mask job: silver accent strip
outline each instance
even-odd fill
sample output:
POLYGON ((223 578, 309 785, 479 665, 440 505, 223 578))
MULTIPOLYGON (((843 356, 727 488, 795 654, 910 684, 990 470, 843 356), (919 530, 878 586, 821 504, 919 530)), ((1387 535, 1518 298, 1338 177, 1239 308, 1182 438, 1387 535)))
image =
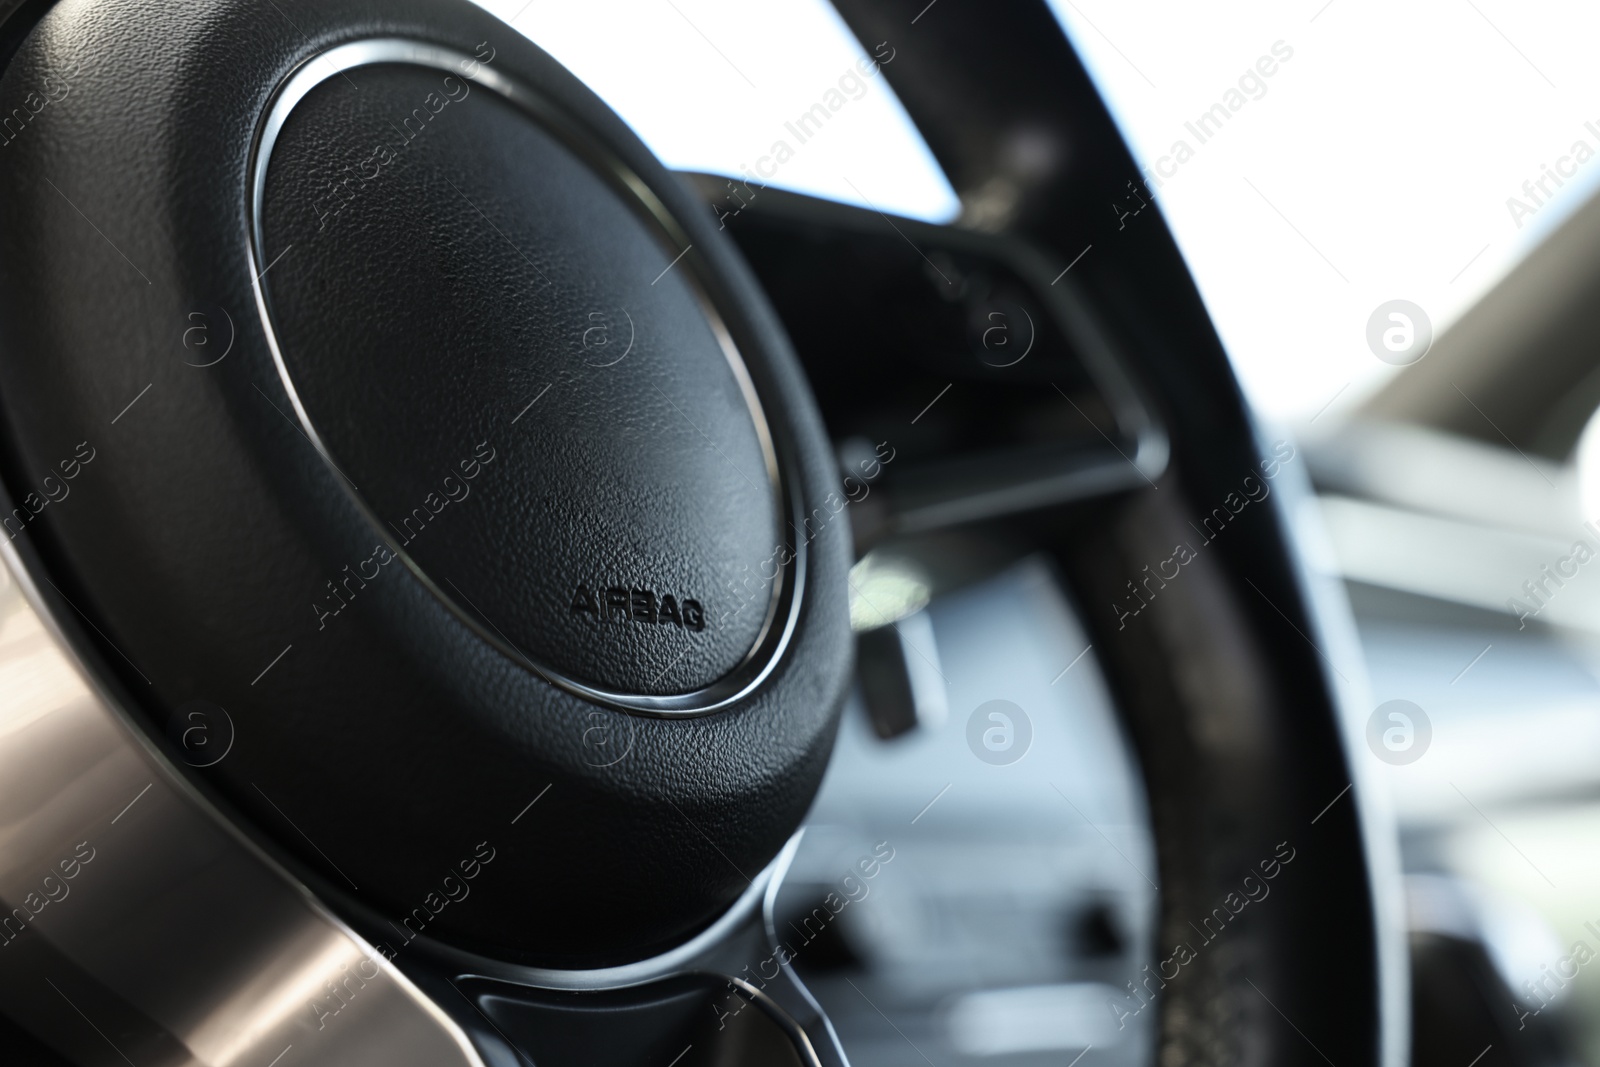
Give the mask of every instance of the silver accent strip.
MULTIPOLYGON (((1353 786, 1349 802, 1355 806, 1357 830, 1366 863, 1374 945, 1378 1029, 1377 1062, 1383 1067, 1400 1067, 1411 1062, 1411 980, 1400 839, 1392 798, 1365 757, 1365 724, 1373 701, 1365 656, 1344 584, 1338 574, 1314 561, 1332 556, 1308 468, 1286 463, 1272 506, 1288 534, 1285 544, 1292 577, 1306 603, 1309 639, 1324 653, 1332 673, 1323 676, 1336 717, 1336 731, 1353 786)), ((1268 437, 1259 421, 1252 420, 1253 444, 1258 455, 1266 455, 1268 437)))
POLYGON ((793 968, 787 953, 782 949, 775 916, 777 897, 805 833, 797 831, 730 909, 694 939, 653 958, 615 967, 585 970, 557 970, 504 963, 419 937, 417 949, 460 982, 485 979, 542 990, 591 992, 629 988, 683 975, 706 975, 727 981, 770 1017, 789 1036, 806 1067, 850 1067, 834 1026, 793 968))
POLYGON ((107 1041, 180 1049, 210 1067, 300 1067, 309 1063, 444 1067, 484 1067, 463 1031, 374 948, 341 922, 192 788, 129 722, 59 629, 13 544, 0 542, 0 902, 0 995, 38 1037, 70 1056, 105 1057, 107 1041))
POLYGON ((690 940, 654 957, 612 967, 581 970, 560 970, 507 963, 487 958, 436 941, 419 938, 415 943, 420 953, 434 958, 459 977, 489 978, 540 989, 563 991, 593 991, 626 988, 705 969, 702 965, 738 930, 753 921, 764 922, 801 841, 804 830, 795 833, 780 852, 756 877, 731 907, 710 926, 690 940))
POLYGON ((761 446, 777 512, 777 528, 784 537, 793 517, 805 512, 796 486, 785 487, 770 426, 736 342, 708 294, 688 236, 660 198, 629 166, 587 135, 552 100, 473 57, 450 48, 402 38, 377 38, 340 45, 306 59, 282 84, 265 113, 251 153, 249 193, 249 258, 257 309, 277 372, 301 427, 333 475, 384 542, 433 596, 478 636, 552 684, 596 703, 652 717, 678 717, 704 714, 732 705, 754 692, 775 669, 797 626, 806 570, 806 544, 796 538, 789 566, 780 562, 762 625, 748 653, 728 675, 699 691, 661 696, 624 693, 587 685, 534 660, 442 590, 391 536, 388 528, 348 482, 315 427, 293 383, 276 334, 263 277, 268 267, 262 227, 266 179, 274 145, 291 112, 317 85, 350 69, 375 64, 408 64, 448 72, 491 90, 521 109, 606 178, 655 229, 669 255, 682 248, 686 278, 746 400, 761 446))

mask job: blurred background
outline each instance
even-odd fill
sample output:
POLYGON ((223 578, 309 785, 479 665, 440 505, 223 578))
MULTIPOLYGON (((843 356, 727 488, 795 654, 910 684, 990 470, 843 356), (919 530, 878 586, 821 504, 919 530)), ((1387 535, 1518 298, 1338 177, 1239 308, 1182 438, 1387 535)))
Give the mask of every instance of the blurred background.
MULTIPOLYGON (((1302 519, 1314 565, 1341 578, 1350 595, 1365 663, 1340 669, 1368 679, 1371 777, 1386 788, 1401 829, 1413 953, 1417 1064, 1600 1063, 1600 841, 1600 433, 1590 427, 1600 402, 1600 203, 1599 7, 1504 0, 1302 0, 1211 5, 1054 0, 1059 19, 1100 85, 1144 173, 1129 178, 1165 214, 1260 419, 1302 446, 1319 505, 1302 519)), ((907 660, 937 674, 945 695, 907 734, 885 743, 864 696, 855 701, 788 892, 805 971, 860 1063, 1145 1063, 1153 1012, 1121 1019, 1108 1008, 1146 960, 1156 892, 1140 782, 1090 656, 1065 672, 1056 650, 1085 644, 1066 593, 1045 564, 1025 558, 955 596, 936 596, 938 559, 907 566, 869 558, 867 603, 918 621, 907 660), (975 759, 969 717, 997 697, 1027 710, 1030 744, 1046 756, 1010 765, 975 759), (813 941, 799 926, 831 892, 851 900, 813 941), (885 842, 894 856, 866 880, 854 865, 885 842)), ((822 0, 662 0, 658 3, 484 2, 586 80, 676 169, 741 176, 866 54, 822 0), (610 32, 623 16, 640 32, 610 32)), ((767 184, 932 222, 954 221, 963 209, 883 79, 865 77, 823 132, 785 159, 767 184)), ((1019 729, 1005 708, 984 729, 1019 729)))

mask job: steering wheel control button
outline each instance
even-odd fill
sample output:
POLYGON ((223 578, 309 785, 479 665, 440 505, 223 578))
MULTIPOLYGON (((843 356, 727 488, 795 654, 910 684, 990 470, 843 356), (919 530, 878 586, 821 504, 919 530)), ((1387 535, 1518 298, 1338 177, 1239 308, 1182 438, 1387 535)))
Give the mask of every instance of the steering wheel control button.
POLYGON ((1366 737, 1369 748, 1377 758, 1390 765, 1407 765, 1421 759, 1430 746, 1432 738, 1431 721, 1422 708, 1411 701, 1396 698, 1379 705, 1367 720, 1366 737))
POLYGON ((1433 336, 1431 320, 1420 306, 1408 300, 1390 300, 1376 308, 1369 318, 1366 327, 1367 345, 1377 358, 1392 365, 1407 366, 1420 361, 1431 347, 1433 336))
POLYGON ((537 115, 479 82, 493 66, 470 60, 455 70, 403 61, 365 66, 358 83, 310 67, 311 83, 277 122, 265 160, 257 257, 282 374, 308 438, 318 441, 377 529, 441 598, 486 640, 551 677, 626 700, 705 691, 749 661, 772 629, 782 581, 747 592, 738 582, 768 559, 783 536, 785 508, 771 433, 747 369, 690 262, 676 220, 630 186, 598 146, 559 120, 537 115))

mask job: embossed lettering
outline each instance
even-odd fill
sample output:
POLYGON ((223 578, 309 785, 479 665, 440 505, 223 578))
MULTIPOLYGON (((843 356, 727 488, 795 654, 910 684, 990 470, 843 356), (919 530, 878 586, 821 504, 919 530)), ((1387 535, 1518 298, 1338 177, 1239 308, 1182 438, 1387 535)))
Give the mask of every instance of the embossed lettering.
POLYGON ((681 598, 671 593, 658 594, 655 590, 638 586, 598 586, 593 589, 585 583, 575 585, 569 605, 570 615, 588 616, 596 623, 632 622, 648 625, 672 625, 698 633, 706 629, 706 613, 700 601, 690 598, 681 598))
POLYGON ((682 628, 683 624, 676 599, 672 594, 666 594, 661 598, 658 615, 660 624, 670 623, 682 628))

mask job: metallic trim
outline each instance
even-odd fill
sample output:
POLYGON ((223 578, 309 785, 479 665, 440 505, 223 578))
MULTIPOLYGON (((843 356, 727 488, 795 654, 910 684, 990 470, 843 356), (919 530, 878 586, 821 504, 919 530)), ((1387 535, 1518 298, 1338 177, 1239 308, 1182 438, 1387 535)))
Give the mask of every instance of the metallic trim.
MULTIPOLYGON (((1376 966, 1374 989, 1378 1017, 1377 1062, 1385 1067, 1411 1064, 1411 976, 1399 827, 1390 791, 1365 756, 1367 710, 1374 707, 1366 657, 1342 577, 1321 565, 1315 548, 1329 544, 1308 468, 1285 464, 1283 479, 1276 483, 1272 507, 1286 535, 1284 539, 1291 578, 1305 602, 1308 633, 1332 670, 1321 675, 1336 716, 1335 729, 1352 784, 1350 803, 1354 805, 1356 830, 1365 862, 1376 966)), ((1251 419, 1251 441, 1258 455, 1265 455, 1269 438, 1259 420, 1251 419)))
POLYGON ((463 1030, 375 949, 324 908, 313 895, 210 805, 139 732, 68 641, 14 545, 0 541, 0 898, 9 909, 0 918, 0 1000, 40 1038, 75 1060, 101 1062, 113 1037, 125 1049, 175 1046, 211 1067, 294 1066, 310 1062, 395 1064, 404 1067, 485 1067, 463 1030), (92 859, 73 868, 64 864, 87 853, 92 859), (347 999, 333 997, 337 982, 347 999))
POLYGON ((704 975, 724 980, 769 1016, 789 1036, 806 1067, 849 1067, 849 1062, 831 1022, 793 968, 777 934, 776 905, 778 894, 804 836, 802 827, 717 922, 686 943, 650 959, 606 969, 562 970, 532 967, 494 960, 425 938, 417 939, 418 953, 462 984, 479 978, 546 991, 589 992, 630 988, 684 975, 704 975), (771 978, 762 972, 768 962, 775 968, 771 978), (745 977, 754 967, 756 980, 745 977))
MULTIPOLYGON (((101 1056, 101 1030, 114 1018, 118 1037, 152 1044, 175 1043, 211 1067, 255 1067, 269 1063, 371 1063, 397 1067, 486 1067, 470 1038, 452 1017, 195 789, 135 724, 106 673, 81 659, 57 618, 70 603, 39 591, 15 545, 0 541, 0 904, 0 997, 38 1038, 70 1055, 101 1056), (84 841, 94 856, 66 879, 58 867, 84 841), (54 1019, 47 1007, 65 997, 74 1009, 54 1019)), ((779 950, 774 912, 777 895, 804 831, 797 832, 726 913, 690 941, 648 960, 604 969, 565 971, 505 964, 420 937, 415 952, 458 982, 476 976, 543 990, 612 990, 696 973, 726 980, 786 1032, 807 1067, 849 1067, 834 1029, 779 950)), ((358 925, 381 922, 358 903, 349 910, 358 925)))
POLYGON ((722 916, 695 937, 657 956, 613 967, 578 970, 564 970, 521 965, 499 961, 420 936, 416 942, 418 952, 431 958, 459 978, 486 978, 539 989, 558 991, 595 991, 628 988, 679 975, 706 970, 702 965, 735 931, 755 920, 764 922, 803 836, 804 830, 797 831, 778 854, 722 916))
POLYGON ((736 343, 711 298, 689 238, 668 208, 636 172, 593 138, 553 100, 466 54, 446 47, 400 38, 378 38, 343 44, 306 59, 279 87, 264 115, 251 152, 249 190, 249 260, 258 312, 272 358, 300 425, 335 478, 386 544, 433 596, 484 641, 554 685, 592 702, 643 715, 672 718, 704 714, 735 704, 755 691, 777 666, 797 627, 806 571, 806 544, 795 543, 791 566, 780 563, 781 581, 773 580, 766 615, 749 652, 725 677, 697 691, 661 696, 631 694, 588 685, 534 660, 442 590, 392 537, 382 520, 346 480, 311 420, 291 378, 273 325, 270 301, 262 278, 267 268, 262 225, 266 179, 274 145, 291 112, 318 84, 351 69, 374 64, 409 64, 452 73, 495 92, 525 112, 604 177, 652 225, 669 256, 681 248, 689 286, 729 364, 751 414, 773 490, 779 531, 790 529, 792 517, 805 513, 798 486, 783 484, 776 446, 753 382, 736 343))

